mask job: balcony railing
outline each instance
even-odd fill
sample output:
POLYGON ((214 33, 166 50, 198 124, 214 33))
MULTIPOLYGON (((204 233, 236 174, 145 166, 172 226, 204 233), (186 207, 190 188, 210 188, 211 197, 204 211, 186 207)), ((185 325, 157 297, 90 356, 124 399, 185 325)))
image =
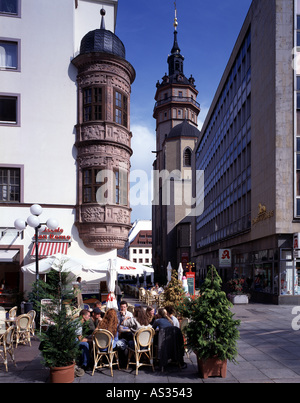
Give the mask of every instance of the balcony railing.
POLYGON ((156 108, 167 103, 173 102, 184 103, 190 103, 200 109, 200 104, 190 97, 184 97, 172 96, 156 102, 155 107, 156 108))

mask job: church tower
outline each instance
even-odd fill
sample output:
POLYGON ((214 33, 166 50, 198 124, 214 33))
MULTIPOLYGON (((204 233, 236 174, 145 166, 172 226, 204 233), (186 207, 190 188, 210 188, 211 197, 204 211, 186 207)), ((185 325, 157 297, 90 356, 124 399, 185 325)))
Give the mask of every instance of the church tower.
POLYGON ((193 76, 187 78, 184 73, 184 57, 181 53, 178 42, 178 30, 177 10, 175 4, 174 35, 173 46, 167 60, 168 66, 168 72, 156 86, 155 103, 153 116, 156 121, 156 158, 153 165, 154 171, 154 196, 152 212, 153 262, 156 273, 160 273, 163 278, 166 273, 166 268, 169 260, 174 268, 178 268, 179 262, 190 262, 190 220, 187 216, 187 206, 178 199, 183 201, 187 188, 191 191, 192 159, 192 153, 200 134, 197 128, 197 119, 200 112, 200 105, 196 100, 198 93, 193 76), (171 173, 172 178, 165 181, 161 172, 171 173), (183 243, 177 241, 181 238, 185 239, 183 243), (159 174, 159 180, 156 179, 159 174), (170 193, 170 197, 166 193, 170 193))

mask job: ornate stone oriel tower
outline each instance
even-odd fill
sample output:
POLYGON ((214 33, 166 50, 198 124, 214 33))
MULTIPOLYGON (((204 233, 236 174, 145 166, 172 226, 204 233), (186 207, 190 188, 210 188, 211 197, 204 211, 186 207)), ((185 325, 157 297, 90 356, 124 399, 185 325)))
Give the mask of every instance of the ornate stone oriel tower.
POLYGON ((187 78, 184 74, 184 57, 181 53, 178 43, 177 20, 177 11, 175 7, 174 32, 174 40, 171 52, 167 59, 168 67, 168 73, 156 84, 155 104, 153 116, 156 121, 156 158, 153 165, 154 170, 159 174, 163 172, 176 173, 168 183, 160 177, 159 183, 154 190, 154 201, 152 211, 153 262, 156 273, 160 273, 162 277, 166 276, 166 268, 169 260, 174 268, 178 267, 179 262, 190 258, 190 219, 186 217, 188 206, 177 200, 185 198, 184 191, 191 188, 191 180, 192 170, 191 165, 193 149, 200 134, 198 128, 197 119, 200 112, 200 106, 196 99, 198 94, 193 77, 187 78), (166 192, 170 190, 170 203, 166 203, 166 192))
POLYGON ((100 251, 106 251, 123 248, 128 236, 130 225, 129 186, 130 158, 132 154, 130 124, 130 103, 131 85, 135 78, 135 71, 131 64, 125 59, 125 47, 119 38, 113 33, 105 29, 105 10, 101 10, 102 19, 100 28, 88 33, 81 41, 80 53, 72 62, 78 69, 77 83, 78 87, 78 121, 76 127, 76 139, 78 175, 78 195, 76 225, 85 246, 100 251))

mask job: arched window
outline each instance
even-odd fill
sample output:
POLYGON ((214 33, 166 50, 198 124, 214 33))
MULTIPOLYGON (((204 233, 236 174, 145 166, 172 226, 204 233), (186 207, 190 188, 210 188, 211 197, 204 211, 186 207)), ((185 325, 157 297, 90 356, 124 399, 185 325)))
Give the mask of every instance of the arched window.
POLYGON ((191 167, 191 162, 192 152, 190 148, 186 148, 184 151, 183 156, 183 165, 186 167, 191 167))

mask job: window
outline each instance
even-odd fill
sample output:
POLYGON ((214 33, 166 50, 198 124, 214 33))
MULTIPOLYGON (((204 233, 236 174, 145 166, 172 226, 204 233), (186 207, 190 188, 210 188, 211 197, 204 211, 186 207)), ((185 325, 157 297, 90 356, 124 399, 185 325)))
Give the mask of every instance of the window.
POLYGON ((300 47, 300 15, 297 15, 297 47, 300 47))
POLYGON ((20 7, 19 6, 19 0, 0 0, 0 14, 5 14, 14 16, 18 16, 20 7))
POLYGON ((0 202, 20 202, 20 168, 0 168, 0 202))
POLYGON ((5 125, 16 125, 18 124, 19 108, 19 96, 12 96, 3 94, 1 95, 0 93, 0 124, 5 125))
POLYGON ((88 121, 103 120, 103 104, 104 106, 103 99, 103 89, 100 87, 95 87, 91 88, 83 88, 83 121, 86 122, 88 121))
POLYGON ((114 96, 114 117, 115 115, 114 121, 119 124, 124 126, 127 127, 128 123, 128 100, 127 96, 126 96, 121 93, 117 91, 115 91, 114 96))
POLYGON ((87 169, 83 171, 83 203, 92 203, 97 201, 97 192, 100 187, 106 183, 106 181, 101 181, 101 179, 98 174, 101 170, 102 169, 98 169, 94 168, 95 169, 87 169))
POLYGON ((0 69, 11 70, 19 70, 19 61, 18 63, 19 55, 18 53, 19 45, 18 41, 16 41, 4 40, 0 39, 0 69))
POLYGON ((191 167, 191 161, 192 153, 190 148, 186 148, 184 151, 184 159, 183 163, 185 167, 191 167))
POLYGON ((91 168, 83 171, 83 203, 96 203, 103 204, 112 203, 122 205, 128 205, 128 193, 127 172, 122 170, 114 171, 98 168, 91 168))
POLYGON ((115 171, 115 203, 117 204, 126 206, 128 203, 128 185, 127 172, 123 170, 118 170, 120 171, 115 171))

